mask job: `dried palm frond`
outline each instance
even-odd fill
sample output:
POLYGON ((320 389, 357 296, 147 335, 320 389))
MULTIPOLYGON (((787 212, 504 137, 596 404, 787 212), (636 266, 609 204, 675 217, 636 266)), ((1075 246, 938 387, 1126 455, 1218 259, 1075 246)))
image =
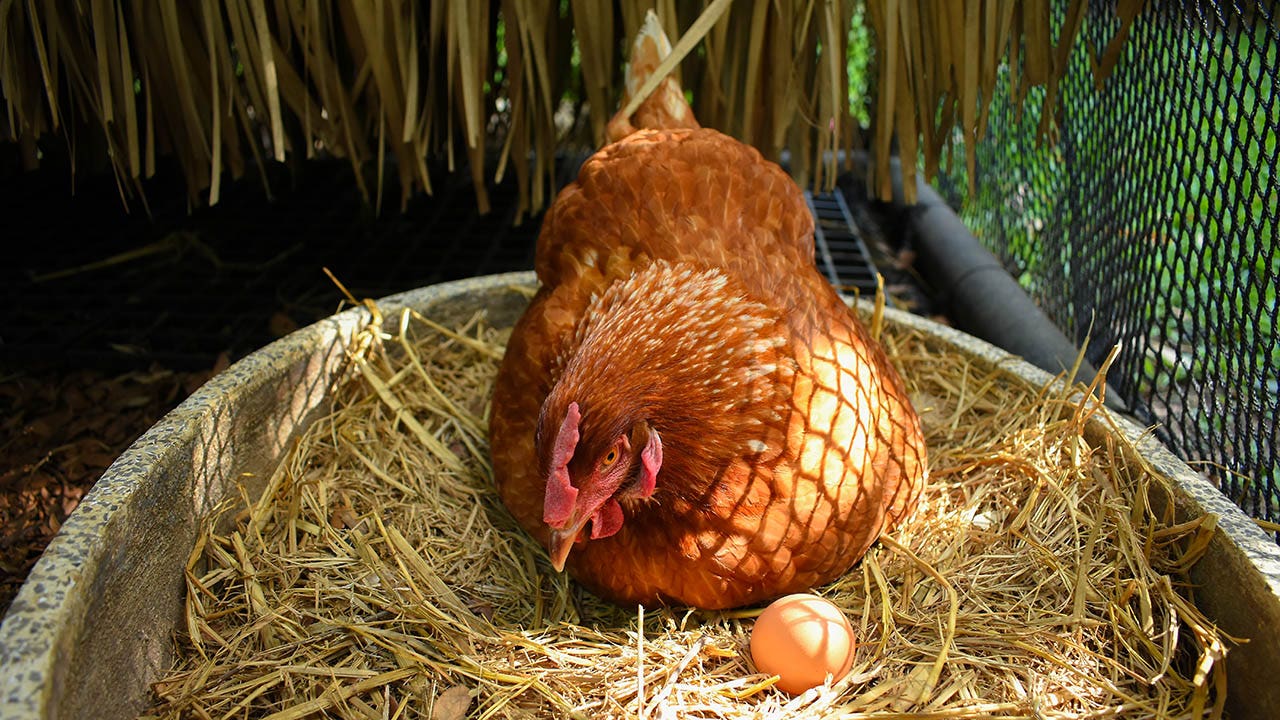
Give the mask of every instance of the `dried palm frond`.
MULTIPOLYGON (((926 181, 936 177, 940 158, 958 130, 964 146, 970 190, 976 179, 976 147, 983 137, 1000 70, 1007 69, 1016 106, 1021 107, 1033 87, 1045 87, 1039 132, 1041 139, 1052 137, 1058 90, 1083 24, 1087 8, 1085 0, 1069 0, 1063 17, 1054 21, 1052 4, 1034 0, 958 0, 942 3, 911 3, 898 0, 867 0, 867 9, 876 38, 878 73, 876 87, 877 106, 871 188, 883 200, 893 199, 890 167, 891 141, 898 138, 905 201, 915 202, 917 163, 922 157, 926 181)), ((1131 23, 1142 11, 1144 0, 1122 0, 1116 10, 1120 25, 1101 62, 1093 61, 1095 79, 1100 83, 1114 66, 1131 23)))
MULTIPOLYGON (((1044 103, 1051 108, 1085 14, 1084 0, 1071 0, 1065 19, 1055 23, 1046 3, 1017 0, 965 0, 920 5, 897 0, 645 1, 544 3, 527 0, 466 1, 250 0, 138 3, 109 0, 0 2, 0 135, 21 142, 28 163, 36 162, 38 139, 55 132, 87 148, 103 144, 126 202, 141 195, 141 181, 155 173, 157 155, 172 155, 182 169, 193 204, 218 202, 223 175, 320 152, 349 159, 359 191, 380 206, 385 178, 394 172, 403 204, 415 191, 431 192, 433 166, 455 170, 465 156, 481 211, 488 210, 486 167, 496 166, 497 178, 512 168, 520 186, 518 217, 546 206, 555 187, 555 153, 569 145, 575 151, 604 142, 604 122, 618 107, 625 50, 652 6, 675 44, 687 33, 701 41, 673 72, 682 75, 702 124, 733 134, 775 159, 789 149, 792 171, 802 184, 833 184, 840 154, 863 143, 849 102, 848 39, 862 5, 875 31, 874 190, 888 198, 890 143, 897 137, 908 199, 913 197, 917 154, 931 177, 955 127, 962 132, 972 178, 973 146, 982 135, 999 68, 1007 65, 1017 98, 1034 86, 1045 86, 1044 103)), ((1119 3, 1120 30, 1096 67, 1100 78, 1116 63, 1128 25, 1143 7, 1140 0, 1119 3)), ((1052 112, 1043 112, 1041 134, 1049 134, 1052 112)))

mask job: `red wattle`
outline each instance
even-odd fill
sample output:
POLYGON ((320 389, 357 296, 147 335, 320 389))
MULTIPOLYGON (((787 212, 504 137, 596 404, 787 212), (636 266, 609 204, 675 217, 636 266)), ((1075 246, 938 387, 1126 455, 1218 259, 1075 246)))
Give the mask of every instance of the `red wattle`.
POLYGON ((615 498, 610 498, 592 515, 592 524, 591 539, 597 539, 611 536, 619 531, 623 523, 623 512, 620 504, 615 498))

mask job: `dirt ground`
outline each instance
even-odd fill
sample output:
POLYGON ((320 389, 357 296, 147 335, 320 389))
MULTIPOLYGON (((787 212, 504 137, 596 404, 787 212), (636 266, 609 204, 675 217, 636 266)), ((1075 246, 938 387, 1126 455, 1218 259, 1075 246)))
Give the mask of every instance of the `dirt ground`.
POLYGON ((161 368, 113 376, 92 370, 62 371, 24 371, 0 377, 0 617, 4 614, 29 571, 55 533, 107 467, 133 441, 226 363, 224 359, 208 371, 179 373, 161 368))

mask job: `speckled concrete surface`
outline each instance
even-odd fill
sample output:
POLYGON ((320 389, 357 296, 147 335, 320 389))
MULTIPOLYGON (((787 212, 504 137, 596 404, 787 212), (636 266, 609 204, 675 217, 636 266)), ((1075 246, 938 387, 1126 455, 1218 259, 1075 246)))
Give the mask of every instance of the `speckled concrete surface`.
MULTIPOLYGON (((253 354, 209 382, 154 427, 116 461, 66 524, 35 568, 0 626, 0 718, 6 720, 85 717, 134 717, 147 703, 147 684, 169 664, 182 606, 182 571, 202 517, 241 482, 259 483, 269 475, 291 440, 313 420, 341 366, 345 346, 369 316, 359 309, 341 313, 297 332, 253 354)), ((1280 664, 1280 551, 1249 519, 1136 425, 1116 418, 1118 429, 1138 442, 1146 459, 1173 479, 1181 492, 1171 499, 1183 518, 1215 512, 1221 532, 1194 575, 1201 604, 1230 633, 1257 638, 1232 654, 1232 688, 1250 688, 1249 703, 1269 718, 1280 702, 1268 678, 1280 664)), ((533 273, 515 273, 446 283, 390 297, 380 303, 389 317, 405 306, 428 312, 445 323, 487 306, 495 324, 513 323, 526 301, 512 286, 533 286, 533 273)), ((1050 377, 1023 361, 971 336, 905 313, 888 311, 888 321, 909 326, 1040 386, 1050 377)), ((1103 419, 1092 421, 1092 432, 1106 432, 1103 419)))

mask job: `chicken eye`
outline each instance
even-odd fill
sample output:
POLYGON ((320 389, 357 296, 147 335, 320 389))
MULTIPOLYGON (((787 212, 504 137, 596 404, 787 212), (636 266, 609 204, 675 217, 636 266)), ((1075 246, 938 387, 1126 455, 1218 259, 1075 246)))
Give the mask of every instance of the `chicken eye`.
POLYGON ((602 461, 602 466, 606 467, 610 466, 617 460, 618 452, 616 448, 609 451, 602 461))

